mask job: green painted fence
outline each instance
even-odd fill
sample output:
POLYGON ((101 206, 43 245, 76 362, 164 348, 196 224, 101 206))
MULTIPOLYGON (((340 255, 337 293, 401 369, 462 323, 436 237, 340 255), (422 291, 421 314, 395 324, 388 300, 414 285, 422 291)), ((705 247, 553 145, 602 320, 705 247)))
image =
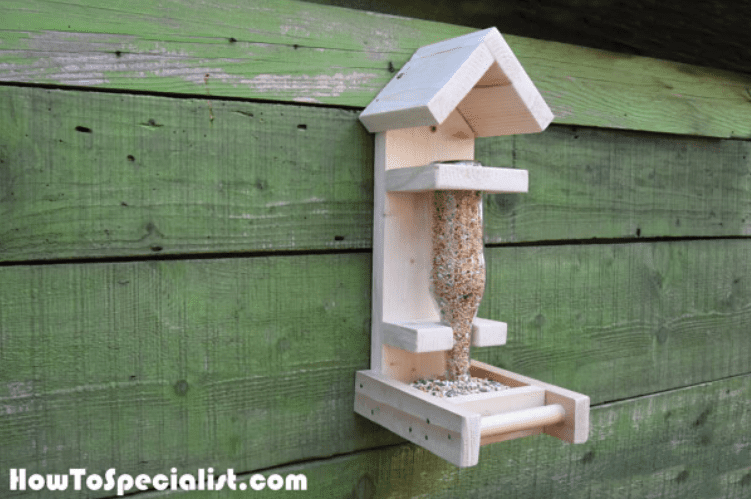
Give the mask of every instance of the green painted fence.
MULTIPOLYGON (((222 252, 337 250, 370 248, 372 228, 372 184, 373 140, 358 122, 356 110, 228 101, 212 102, 213 125, 206 100, 0 86, 0 112, 9 118, 0 123, 2 160, 0 255, 1 260, 55 259, 222 252)), ((531 173, 529 194, 490 196, 485 203, 486 239, 489 243, 601 238, 742 236, 751 233, 751 143, 747 141, 630 132, 554 125, 544 133, 477 140, 477 156, 484 164, 528 169, 531 173)))
MULTIPOLYGON (((60 5, 48 0, 12 0, 4 2, 4 19, 0 29, 0 56, 1 80, 89 87, 264 99, 364 107, 420 46, 473 31, 463 27, 285 0, 225 0, 210 4, 200 0, 182 0, 165 3, 135 0, 104 8, 93 0, 68 0, 61 16, 60 5)), ((508 36, 508 42, 556 115, 558 123, 725 137, 751 138, 751 124, 747 118, 751 76, 568 45, 508 36)))
MULTIPOLYGON (((751 135, 747 76, 511 36, 509 42, 556 113, 555 124, 542 134, 477 140, 477 157, 486 164, 530 170, 530 192, 485 197, 487 288, 479 315, 509 323, 508 345, 474 350, 474 358, 590 395, 592 402, 590 442, 576 447, 542 435, 483 447, 478 467, 459 470, 353 413, 354 371, 369 367, 373 140, 356 119, 359 111, 419 45, 468 32, 468 28, 295 2, 131 2, 106 9, 91 2, 48 2, 5 2, 0 37, 0 497, 52 497, 53 492, 10 491, 10 468, 26 468, 31 473, 65 473, 71 468, 150 475, 212 467, 219 473, 231 468, 246 481, 254 474, 306 473, 310 497, 649 497, 745 498, 751 494, 751 240, 751 135)), ((68 490, 53 497, 115 497, 115 492, 68 490)), ((243 497, 226 491, 187 493, 191 497, 243 497)), ((186 494, 153 491, 131 493, 140 499, 186 494)), ((264 490, 257 497, 303 495, 264 490)))

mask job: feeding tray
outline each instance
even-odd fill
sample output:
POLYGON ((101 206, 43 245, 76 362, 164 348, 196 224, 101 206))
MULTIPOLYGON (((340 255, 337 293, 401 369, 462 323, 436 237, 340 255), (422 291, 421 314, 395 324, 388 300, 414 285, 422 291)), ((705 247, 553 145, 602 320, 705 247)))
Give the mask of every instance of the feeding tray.
MULTIPOLYGON (((510 387, 506 390, 441 398, 409 386, 414 380, 444 377, 458 347, 457 332, 446 318, 453 317, 448 305, 435 296, 437 279, 444 275, 437 268, 438 253, 450 232, 441 232, 442 214, 436 215, 436 193, 486 192, 495 193, 528 192, 528 171, 509 168, 485 167, 474 163, 474 138, 543 131, 554 116, 499 32, 492 28, 420 48, 360 115, 360 120, 375 136, 373 271, 371 354, 371 369, 357 372, 355 407, 356 412, 460 467, 477 465, 480 446, 542 432, 576 444, 588 440, 589 397, 471 359, 464 367, 472 377, 492 379, 510 387)), ((474 317, 465 326, 464 348, 504 345, 508 328, 504 322, 474 317)), ((478 305, 484 285, 484 265, 481 253, 463 273, 475 273, 483 279, 475 288, 474 305, 478 305)), ((449 291, 456 284, 451 279, 445 288, 449 291)), ((477 224, 477 208, 471 222, 477 224)))

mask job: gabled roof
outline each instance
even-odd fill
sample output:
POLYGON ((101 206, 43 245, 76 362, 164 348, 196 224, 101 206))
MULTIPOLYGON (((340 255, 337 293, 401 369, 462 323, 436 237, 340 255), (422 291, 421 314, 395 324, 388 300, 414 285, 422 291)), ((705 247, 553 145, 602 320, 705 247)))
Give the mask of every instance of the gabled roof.
POLYGON ((456 109, 478 137, 540 132, 546 128, 554 116, 537 89, 497 29, 490 28, 481 31, 421 47, 360 115, 360 120, 370 132, 380 132, 392 129, 441 124, 456 109))

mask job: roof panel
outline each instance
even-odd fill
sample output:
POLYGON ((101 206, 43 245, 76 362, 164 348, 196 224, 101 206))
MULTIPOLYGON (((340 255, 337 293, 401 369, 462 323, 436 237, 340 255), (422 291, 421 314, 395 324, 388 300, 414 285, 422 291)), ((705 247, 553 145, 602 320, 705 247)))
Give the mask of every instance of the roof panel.
POLYGON ((497 29, 491 28, 420 48, 361 114, 359 119, 371 133, 392 129, 441 124, 457 107, 464 116, 478 136, 504 135, 515 129, 517 133, 528 133, 544 130, 553 119, 553 115, 529 77, 497 29), (490 87, 496 91, 482 91, 490 87))

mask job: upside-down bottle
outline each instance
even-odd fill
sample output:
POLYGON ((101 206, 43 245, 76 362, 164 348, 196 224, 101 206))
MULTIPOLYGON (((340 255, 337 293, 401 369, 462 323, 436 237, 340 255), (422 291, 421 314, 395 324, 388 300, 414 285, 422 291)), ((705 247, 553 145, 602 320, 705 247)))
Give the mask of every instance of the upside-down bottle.
MULTIPOLYGON (((469 376, 471 331, 484 291, 485 283, 485 266, 483 250, 482 192, 474 190, 438 190, 433 192, 433 223, 432 227, 433 241, 431 281, 431 294, 438 304, 442 323, 451 327, 453 331, 454 343, 447 360, 446 378, 450 380, 465 379, 469 376)), ((469 168, 482 166, 478 161, 442 161, 441 163, 459 164, 469 168)))

